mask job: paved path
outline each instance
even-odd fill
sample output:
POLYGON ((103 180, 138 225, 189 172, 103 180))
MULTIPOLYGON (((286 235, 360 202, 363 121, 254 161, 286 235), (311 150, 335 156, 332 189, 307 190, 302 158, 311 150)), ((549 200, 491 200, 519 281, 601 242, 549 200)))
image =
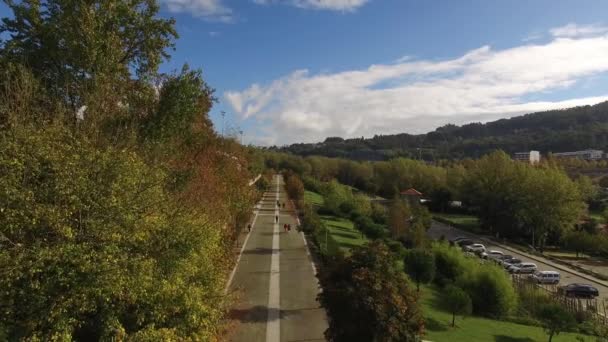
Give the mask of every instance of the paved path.
POLYGON ((515 256, 525 262, 532 262, 537 264, 539 270, 555 270, 560 272, 561 276, 560 285, 565 285, 571 283, 582 283, 591 284, 599 289, 600 295, 598 299, 608 302, 608 282, 603 281, 554 262, 545 258, 524 252, 471 233, 460 230, 445 224, 434 221, 428 232, 430 236, 436 239, 443 235, 447 240, 462 236, 471 238, 484 244, 488 250, 498 250, 504 253, 515 256))
POLYGON ((230 341, 247 342, 264 341, 268 342, 291 341, 325 341, 323 334, 327 326, 325 311, 320 306, 316 299, 319 288, 311 258, 303 234, 296 231, 296 219, 290 210, 276 207, 277 199, 281 204, 286 203, 288 199, 283 187, 283 179, 275 175, 270 191, 266 192, 256 211, 252 231, 245 240, 242 253, 227 291, 239 293, 239 301, 230 314, 234 327, 229 337, 230 341), (291 232, 283 232, 284 223, 291 224, 292 228, 291 232), (279 218, 278 224, 275 218, 278 214, 279 218))

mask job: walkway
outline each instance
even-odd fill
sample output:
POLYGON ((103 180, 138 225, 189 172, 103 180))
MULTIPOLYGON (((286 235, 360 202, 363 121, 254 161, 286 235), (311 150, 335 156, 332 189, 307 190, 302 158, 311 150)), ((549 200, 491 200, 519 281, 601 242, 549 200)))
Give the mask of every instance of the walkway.
POLYGON ((275 176, 270 191, 266 192, 255 214, 252 231, 245 240, 242 254, 237 266, 229 288, 230 292, 238 291, 240 300, 229 315, 236 324, 228 340, 237 342, 252 341, 278 342, 283 341, 324 341, 323 333, 327 327, 325 312, 320 306, 316 299, 319 287, 304 235, 296 231, 296 219, 290 210, 276 207, 277 200, 282 204, 288 201, 281 176, 275 176), (291 224, 292 228, 291 232, 283 232, 284 223, 291 224), (274 219, 278 214, 279 222, 274 219))

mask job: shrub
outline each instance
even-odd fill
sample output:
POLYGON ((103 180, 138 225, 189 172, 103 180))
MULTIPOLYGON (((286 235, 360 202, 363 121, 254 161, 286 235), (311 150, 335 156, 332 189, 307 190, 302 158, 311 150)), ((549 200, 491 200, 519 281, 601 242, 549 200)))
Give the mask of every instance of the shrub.
POLYGON ((467 291, 472 300, 473 306, 473 312, 480 315, 495 318, 499 318, 507 316, 516 308, 517 302, 517 297, 510 278, 500 267, 489 264, 485 264, 480 266, 466 271, 458 280, 458 284, 467 291))
POLYGON ((465 259, 464 255, 457 249, 450 247, 447 243, 443 243, 434 243, 431 249, 433 253, 435 261, 436 269, 435 281, 438 285, 442 286, 456 281, 457 278, 464 273, 468 265, 475 268, 475 264, 465 259))

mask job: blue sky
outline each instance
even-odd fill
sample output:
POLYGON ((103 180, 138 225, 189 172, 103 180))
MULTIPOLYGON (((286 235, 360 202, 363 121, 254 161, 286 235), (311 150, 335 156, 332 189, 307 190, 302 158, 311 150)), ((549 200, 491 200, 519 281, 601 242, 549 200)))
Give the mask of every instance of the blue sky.
MULTIPOLYGON (((215 88, 220 102, 211 113, 219 132, 223 123, 218 112, 226 111, 226 125, 244 129, 246 143, 269 144, 322 141, 326 136, 360 137, 403 132, 418 133, 429 131, 443 124, 493 120, 539 110, 595 103, 608 98, 608 1, 510 0, 162 0, 162 15, 175 17, 180 35, 172 59, 162 66, 163 71, 179 69, 184 62, 202 70, 208 83, 215 88)), ((7 10, 0 6, 0 15, 7 15, 7 10)))

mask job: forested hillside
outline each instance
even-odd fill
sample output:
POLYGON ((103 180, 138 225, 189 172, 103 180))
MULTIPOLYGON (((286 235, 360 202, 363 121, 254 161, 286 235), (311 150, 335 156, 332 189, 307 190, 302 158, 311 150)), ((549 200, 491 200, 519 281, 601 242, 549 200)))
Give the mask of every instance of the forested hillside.
POLYGON ((158 2, 149 0, 119 1, 28 0, 19 2, 5 1, 14 14, 0 23, 0 241, 0 341, 183 341, 211 341, 219 334, 227 302, 224 294, 234 231, 247 220, 255 195, 248 182, 257 171, 248 150, 215 134, 208 113, 215 101, 212 89, 205 82, 200 71, 185 67, 171 74, 159 74, 158 65, 168 58, 176 38, 175 21, 158 17, 158 2))
POLYGON ((473 123, 461 126, 447 125, 426 134, 418 135, 403 134, 391 135, 378 135, 368 139, 344 139, 336 137, 330 138, 319 144, 296 144, 283 148, 282 150, 301 155, 319 155, 364 160, 380 160, 400 156, 433 160, 441 158, 451 158, 478 157, 497 149, 503 150, 510 153, 528 150, 538 150, 543 153, 571 151, 592 148, 608 150, 608 101, 596 105, 534 113, 487 123, 473 123))

